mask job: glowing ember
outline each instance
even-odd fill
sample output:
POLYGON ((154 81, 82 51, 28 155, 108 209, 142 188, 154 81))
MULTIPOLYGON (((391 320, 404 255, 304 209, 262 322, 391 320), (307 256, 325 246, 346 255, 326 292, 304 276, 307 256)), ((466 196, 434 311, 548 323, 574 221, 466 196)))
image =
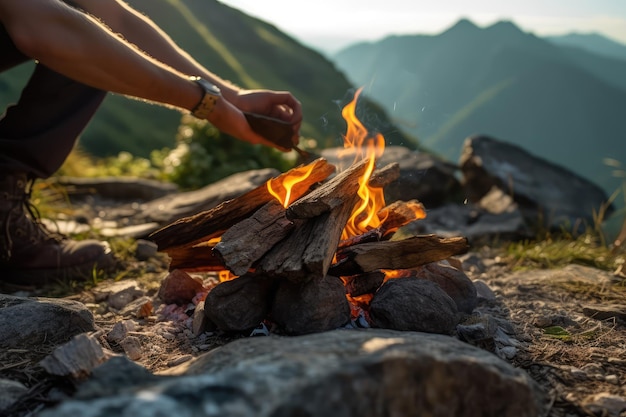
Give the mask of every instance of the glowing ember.
POLYGON ((218 275, 219 279, 220 282, 229 281, 233 279, 237 278, 237 276, 233 274, 228 270, 222 270, 224 271, 219 271, 218 275))
POLYGON ((400 278, 405 278, 410 277, 415 275, 415 272, 411 270, 403 269, 400 269, 396 270, 380 270, 385 274, 384 281, 382 282, 386 282, 391 279, 400 278))

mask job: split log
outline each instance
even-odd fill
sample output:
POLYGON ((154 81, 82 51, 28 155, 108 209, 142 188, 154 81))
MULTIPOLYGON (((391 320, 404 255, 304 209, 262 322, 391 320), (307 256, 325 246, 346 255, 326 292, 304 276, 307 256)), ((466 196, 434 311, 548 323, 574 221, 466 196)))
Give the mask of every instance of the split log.
POLYGON ((311 219, 293 221, 296 225, 291 234, 276 245, 264 256, 256 266, 258 271, 262 271, 272 276, 277 276, 289 279, 293 281, 305 282, 312 279, 321 279, 326 275, 331 263, 345 225, 359 199, 357 193, 349 196, 344 196, 344 202, 330 211, 311 219))
POLYGON ((308 219, 316 217, 328 212, 343 204, 345 201, 346 196, 356 195, 359 188, 359 180, 366 172, 369 159, 366 159, 354 164, 344 171, 338 174, 322 186, 314 190, 310 193, 291 204, 287 210, 287 218, 292 219, 308 219))
POLYGON ((329 273, 336 276, 347 276, 356 275, 381 269, 409 269, 432 262, 436 262, 455 255, 466 253, 469 248, 468 240, 463 237, 457 237, 445 238, 434 235, 425 235, 423 236, 416 236, 402 240, 367 243, 352 246, 340 249, 336 255, 338 261, 330 268, 329 273))
POLYGON ((257 211, 250 217, 234 225, 223 234, 220 242, 215 246, 214 250, 221 258, 228 269, 235 275, 240 276, 248 272, 253 263, 257 261, 278 242, 287 236, 294 226, 293 222, 287 219, 282 204, 275 200, 269 202, 257 211))
POLYGON ((202 243, 195 246, 169 248, 165 251, 170 258, 169 270, 173 271, 177 269, 189 272, 199 272, 222 271, 227 269, 222 260, 217 254, 213 252, 214 244, 202 243))
MULTIPOLYGON (((275 198, 268 190, 266 183, 241 196, 225 202, 212 209, 188 217, 182 218, 152 233, 149 238, 157 244, 160 251, 165 251, 170 248, 177 247, 188 247, 221 235, 226 230, 237 223, 248 217, 262 206, 275 198)), ((311 174, 293 187, 291 193, 294 198, 298 198, 308 192, 312 185, 324 180, 335 171, 335 167, 322 158, 321 158, 306 166, 312 169, 311 174)), ((302 169, 302 167, 297 167, 282 174, 275 179, 271 180, 275 190, 279 192, 285 189, 281 185, 283 179, 294 174, 295 170, 302 169)))
POLYGON ((394 232, 401 227, 413 221, 424 219, 426 216, 426 212, 422 203, 417 200, 410 200, 408 201, 397 201, 389 205, 382 209, 377 213, 378 217, 384 219, 380 227, 383 236, 394 232))
POLYGON ((359 244, 384 240, 389 239, 397 229, 413 221, 425 218, 426 214, 423 204, 416 200, 408 201, 397 201, 389 205, 382 209, 377 213, 378 217, 384 219, 379 226, 364 233, 341 241, 338 246, 339 249, 359 244))
POLYGON ((397 180, 400 176, 400 168, 398 162, 394 162, 387 165, 380 169, 375 170, 370 177, 368 184, 370 187, 377 188, 382 188, 388 185, 397 180))

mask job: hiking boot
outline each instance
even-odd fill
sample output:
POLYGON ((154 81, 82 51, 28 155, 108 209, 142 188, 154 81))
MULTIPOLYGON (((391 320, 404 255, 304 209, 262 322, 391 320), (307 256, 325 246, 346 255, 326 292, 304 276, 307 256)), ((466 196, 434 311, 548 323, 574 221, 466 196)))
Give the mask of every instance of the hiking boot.
POLYGON ((0 177, 0 281, 21 285, 40 285, 60 279, 87 279, 93 276, 94 271, 101 269, 111 269, 115 264, 115 260, 107 243, 94 240, 75 241, 49 231, 39 221, 30 202, 30 196, 33 180, 29 180, 26 174, 13 174, 0 177))

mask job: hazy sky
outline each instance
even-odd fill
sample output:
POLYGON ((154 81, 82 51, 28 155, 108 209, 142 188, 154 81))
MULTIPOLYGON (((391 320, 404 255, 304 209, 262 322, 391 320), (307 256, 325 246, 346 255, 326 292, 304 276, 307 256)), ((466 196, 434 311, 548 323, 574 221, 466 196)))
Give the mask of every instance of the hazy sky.
POLYGON ((563 34, 575 31, 583 33, 598 32, 626 44, 626 0, 429 0, 320 0, 308 1, 286 0, 221 0, 222 2, 275 25, 283 31, 312 46, 333 51, 357 40, 376 40, 390 34, 432 34, 441 32, 465 16, 481 27, 503 19, 513 20, 522 30, 539 35, 563 34))

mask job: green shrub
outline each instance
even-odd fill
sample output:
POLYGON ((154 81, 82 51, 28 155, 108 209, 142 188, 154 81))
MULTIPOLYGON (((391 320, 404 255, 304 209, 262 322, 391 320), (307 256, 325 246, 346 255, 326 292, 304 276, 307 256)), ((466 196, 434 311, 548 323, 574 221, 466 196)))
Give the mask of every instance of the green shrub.
POLYGON ((244 171, 271 167, 283 172, 293 167, 295 163, 293 156, 262 145, 252 145, 222 133, 209 123, 189 116, 182 119, 177 136, 177 147, 172 150, 166 149, 152 152, 151 159, 153 165, 160 170, 159 178, 178 184, 182 189, 194 189, 217 181, 232 174, 244 171))

